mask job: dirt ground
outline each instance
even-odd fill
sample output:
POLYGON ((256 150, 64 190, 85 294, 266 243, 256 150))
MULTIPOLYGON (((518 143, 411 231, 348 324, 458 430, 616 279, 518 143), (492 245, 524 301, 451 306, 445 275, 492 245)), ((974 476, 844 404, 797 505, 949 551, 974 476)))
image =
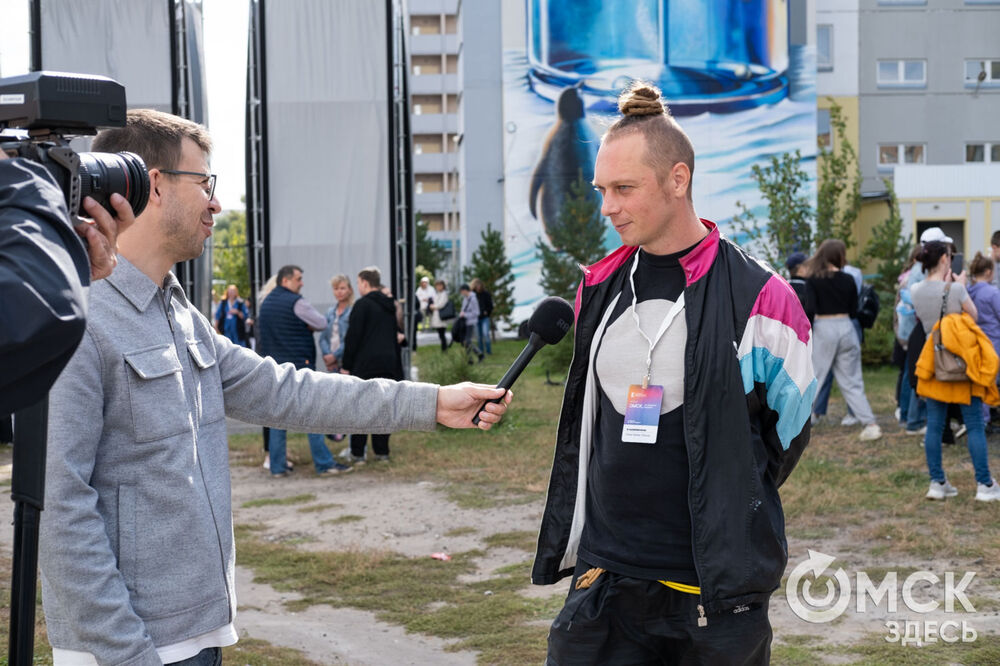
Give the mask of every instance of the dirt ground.
MULTIPOLYGON (((293 540, 307 550, 388 550, 415 557, 482 549, 487 553, 473 578, 487 578, 498 568, 530 558, 522 549, 486 548, 483 540, 489 535, 515 531, 536 531, 541 517, 541 502, 490 509, 463 509, 448 501, 438 485, 429 481, 401 482, 382 475, 361 473, 319 479, 306 470, 276 481, 259 467, 232 467, 234 524, 263 528, 255 534, 266 539, 293 540), (243 507, 251 500, 284 498, 311 493, 316 498, 305 503, 243 507), (344 516, 361 516, 341 523, 335 520, 344 516)), ((362 665, 405 664, 475 665, 475 652, 447 652, 448 642, 438 638, 406 633, 402 628, 375 620, 373 613, 318 605, 293 614, 283 604, 297 597, 254 582, 252 572, 239 567, 237 588, 239 609, 236 624, 240 635, 299 650, 318 663, 362 665)), ((867 644, 887 636, 886 620, 965 620, 982 635, 1000 635, 1000 571, 995 563, 970 560, 886 562, 871 554, 877 547, 858 527, 817 538, 803 539, 789 538, 789 562, 786 575, 807 558, 809 549, 837 557, 828 574, 842 566, 854 583, 855 571, 868 570, 877 584, 887 568, 900 570, 899 587, 910 570, 927 569, 944 578, 946 570, 981 572, 968 591, 978 612, 957 616, 939 611, 917 616, 902 606, 895 615, 871 606, 864 614, 856 613, 854 596, 845 615, 830 624, 810 624, 793 615, 782 588, 771 599, 770 614, 777 644, 789 637, 809 636, 828 645, 867 644)), ((566 595, 568 581, 546 588, 533 587, 525 580, 525 596, 566 595)), ((10 477, 10 449, 0 457, 0 484, 10 477)), ((0 529, 0 548, 12 549, 12 530, 0 529)), ((915 599, 927 600, 926 584, 916 586, 915 599)), ((812 595, 823 596, 825 589, 818 585, 812 595)), ((939 599, 943 583, 935 587, 939 599)))

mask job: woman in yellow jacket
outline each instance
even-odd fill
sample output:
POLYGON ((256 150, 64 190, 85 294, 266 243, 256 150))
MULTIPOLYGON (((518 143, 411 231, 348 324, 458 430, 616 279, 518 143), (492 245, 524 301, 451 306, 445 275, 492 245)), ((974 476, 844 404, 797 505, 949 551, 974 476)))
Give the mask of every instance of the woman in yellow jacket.
POLYGON ((977 315, 976 309, 965 288, 965 271, 956 276, 952 273, 950 243, 930 242, 925 244, 919 258, 928 277, 913 287, 912 295, 915 311, 928 336, 916 365, 917 394, 927 399, 927 429, 924 449, 931 481, 926 498, 940 500, 957 495, 957 489, 949 483, 942 468, 941 441, 945 425, 948 404, 958 404, 968 431, 967 441, 977 483, 976 499, 982 501, 1000 501, 1000 486, 993 480, 989 469, 982 402, 993 405, 1000 403, 995 381, 999 362, 992 344, 975 323, 977 315), (968 381, 940 381, 935 378, 933 340, 932 331, 940 329, 942 346, 966 360, 968 381))

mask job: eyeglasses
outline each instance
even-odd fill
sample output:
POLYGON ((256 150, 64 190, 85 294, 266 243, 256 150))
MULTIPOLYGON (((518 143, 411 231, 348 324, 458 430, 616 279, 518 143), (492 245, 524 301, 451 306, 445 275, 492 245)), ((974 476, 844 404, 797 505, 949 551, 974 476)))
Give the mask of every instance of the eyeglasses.
POLYGON ((170 175, 189 175, 196 176, 202 179, 202 184, 208 186, 206 190, 205 190, 210 200, 214 197, 214 192, 217 178, 216 174, 206 174, 198 172, 178 170, 167 170, 161 169, 159 172, 170 175))

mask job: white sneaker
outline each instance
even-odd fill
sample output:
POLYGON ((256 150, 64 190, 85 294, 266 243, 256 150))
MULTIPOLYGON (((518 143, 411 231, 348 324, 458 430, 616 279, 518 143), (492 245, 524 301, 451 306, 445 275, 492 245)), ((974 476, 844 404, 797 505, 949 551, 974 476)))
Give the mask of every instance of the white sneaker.
POLYGON ((826 417, 824 415, 820 415, 813 413, 811 416, 811 425, 816 426, 824 422, 826 417))
POLYGON ((905 433, 909 435, 921 436, 921 437, 925 435, 927 430, 926 425, 922 427, 914 430, 908 429, 905 430, 905 433))
POLYGON ((995 479, 991 479, 992 485, 988 486, 981 484, 977 484, 977 491, 975 499, 979 501, 1000 501, 1000 484, 997 483, 995 479))
POLYGON ((936 500, 943 500, 947 497, 953 497, 957 495, 957 489, 946 480, 942 483, 931 481, 929 489, 925 496, 927 499, 936 500))
POLYGON ((865 426, 862 430, 859 436, 859 441, 870 441, 879 439, 883 435, 880 428, 877 423, 872 423, 865 426))
POLYGON ((967 434, 967 429, 966 425, 962 424, 954 433, 954 437, 956 440, 961 437, 967 434))
POLYGON ((894 418, 898 421, 900 420, 901 416, 901 408, 897 407, 894 412, 894 418))
POLYGON ((860 420, 855 416, 851 414, 848 414, 841 420, 840 425, 843 426, 853 426, 859 424, 860 420))
POLYGON ((269 470, 270 466, 269 456, 265 456, 262 466, 264 469, 269 470))

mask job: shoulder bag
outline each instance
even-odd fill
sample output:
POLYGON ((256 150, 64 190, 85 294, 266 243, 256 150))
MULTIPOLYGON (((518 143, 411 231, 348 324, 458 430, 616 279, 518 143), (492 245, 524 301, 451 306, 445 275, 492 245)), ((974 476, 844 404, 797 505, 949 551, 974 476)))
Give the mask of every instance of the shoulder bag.
POLYGON ((963 358, 954 354, 944 347, 941 338, 941 327, 945 314, 947 299, 950 289, 950 285, 946 281, 942 300, 941 313, 939 319, 938 326, 933 330, 932 335, 934 354, 935 380, 947 382, 968 381, 966 370, 966 363, 963 358))

